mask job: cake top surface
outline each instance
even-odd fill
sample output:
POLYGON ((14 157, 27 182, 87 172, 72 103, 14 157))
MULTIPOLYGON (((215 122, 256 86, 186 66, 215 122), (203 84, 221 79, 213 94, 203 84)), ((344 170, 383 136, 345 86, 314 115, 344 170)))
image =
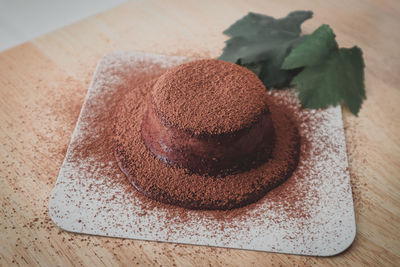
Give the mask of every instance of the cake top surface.
POLYGON ((258 120, 260 116, 268 110, 267 103, 268 94, 264 86, 255 74, 245 68, 235 64, 214 59, 204 59, 182 64, 167 71, 158 79, 153 88, 152 99, 153 106, 164 122, 189 131, 195 134, 219 134, 232 132, 245 128, 258 120))

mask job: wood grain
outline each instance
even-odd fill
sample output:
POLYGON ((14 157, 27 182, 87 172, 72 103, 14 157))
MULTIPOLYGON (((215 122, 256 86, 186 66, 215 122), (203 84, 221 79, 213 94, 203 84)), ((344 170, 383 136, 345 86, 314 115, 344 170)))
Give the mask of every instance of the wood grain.
POLYGON ((294 0, 274 1, 184 1, 172 0, 168 1, 135 1, 71 25, 6 51, 0 54, 0 200, 0 265, 41 265, 45 266, 68 265, 140 265, 223 266, 230 265, 245 266, 288 265, 400 265, 400 121, 400 54, 397 50, 400 42, 400 2, 388 0, 350 1, 298 1, 294 0), (47 205, 87 89, 97 61, 106 53, 117 50, 136 50, 173 55, 215 57, 220 54, 226 38, 220 33, 236 20, 250 11, 264 13, 278 17, 298 9, 314 10, 314 18, 304 24, 303 31, 310 33, 322 23, 331 24, 341 46, 349 47, 357 44, 363 51, 366 64, 365 78, 368 97, 358 117, 353 116, 347 110, 343 112, 357 222, 357 234, 355 242, 346 252, 334 257, 322 258, 150 242, 79 235, 61 231, 50 221, 47 205))

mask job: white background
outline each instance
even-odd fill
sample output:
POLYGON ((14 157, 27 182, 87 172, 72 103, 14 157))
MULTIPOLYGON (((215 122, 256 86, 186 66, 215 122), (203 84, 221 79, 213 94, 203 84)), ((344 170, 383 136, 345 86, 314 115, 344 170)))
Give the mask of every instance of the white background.
POLYGON ((126 0, 86 0, 82 1, 78 0, 61 1, 57 0, 53 1, 49 0, 0 0, 0 51, 2 51, 49 32, 87 17, 106 10, 126 2, 126 0))

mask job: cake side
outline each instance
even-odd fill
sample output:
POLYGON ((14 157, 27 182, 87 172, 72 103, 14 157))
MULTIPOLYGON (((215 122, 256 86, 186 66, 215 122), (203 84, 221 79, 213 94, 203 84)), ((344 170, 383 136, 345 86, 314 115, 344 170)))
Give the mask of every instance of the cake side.
POLYGON ((143 118, 141 132, 143 141, 146 146, 154 155, 165 163, 187 169, 190 172, 213 176, 220 175, 224 176, 229 174, 241 172, 257 167, 266 161, 270 156, 273 148, 274 138, 274 130, 271 115, 268 109, 262 114, 259 119, 246 127, 236 131, 223 134, 203 135, 197 136, 190 132, 177 128, 172 125, 164 124, 149 100, 146 112, 143 118))

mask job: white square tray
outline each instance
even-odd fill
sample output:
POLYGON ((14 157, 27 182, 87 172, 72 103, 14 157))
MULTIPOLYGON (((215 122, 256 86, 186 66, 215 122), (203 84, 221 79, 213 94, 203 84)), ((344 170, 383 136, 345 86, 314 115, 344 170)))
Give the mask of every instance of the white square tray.
POLYGON ((92 108, 102 104, 101 99, 112 92, 118 84, 123 83, 127 65, 145 68, 147 64, 158 64, 164 67, 176 65, 189 59, 181 57, 158 55, 139 52, 117 52, 105 56, 99 63, 90 86, 49 204, 51 218, 61 228, 68 231, 87 234, 125 238, 223 247, 296 254, 326 256, 338 254, 350 246, 355 236, 355 220, 344 134, 340 107, 330 108, 325 110, 301 112, 318 115, 319 122, 310 120, 313 131, 307 137, 315 144, 310 148, 318 151, 311 151, 312 156, 307 159, 312 167, 300 178, 297 172, 290 178, 300 186, 307 183, 307 189, 296 205, 303 206, 309 205, 307 216, 298 216, 294 218, 284 209, 289 205, 285 200, 285 196, 280 196, 279 201, 271 201, 267 196, 262 199, 247 212, 246 219, 231 219, 225 222, 207 215, 203 212, 187 210, 185 222, 168 213, 168 207, 159 207, 147 212, 141 204, 143 198, 138 196, 138 192, 132 190, 129 196, 124 195, 128 184, 122 183, 106 189, 103 182, 115 178, 107 175, 100 178, 93 178, 101 168, 118 168, 115 162, 100 162, 93 164, 84 159, 80 159, 73 153, 80 141, 92 108), (272 205, 279 208, 271 209, 272 205))

